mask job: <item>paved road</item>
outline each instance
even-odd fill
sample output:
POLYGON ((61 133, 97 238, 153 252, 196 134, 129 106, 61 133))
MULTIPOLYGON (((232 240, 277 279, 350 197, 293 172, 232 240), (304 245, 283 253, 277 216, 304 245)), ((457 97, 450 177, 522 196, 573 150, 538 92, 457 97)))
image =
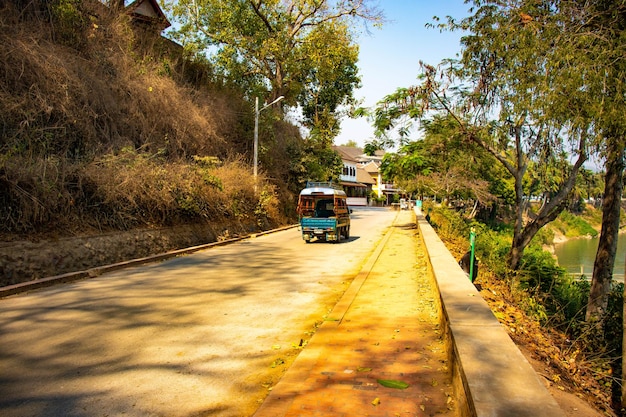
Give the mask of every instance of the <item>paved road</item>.
POLYGON ((284 366, 297 350, 296 346, 332 306, 346 286, 346 280, 354 276, 396 215, 388 210, 355 209, 350 239, 339 244, 316 243, 304 244, 297 229, 293 229, 207 250, 164 262, 112 273, 88 280, 0 300, 0 414, 4 417, 21 416, 248 416, 254 411, 284 366))

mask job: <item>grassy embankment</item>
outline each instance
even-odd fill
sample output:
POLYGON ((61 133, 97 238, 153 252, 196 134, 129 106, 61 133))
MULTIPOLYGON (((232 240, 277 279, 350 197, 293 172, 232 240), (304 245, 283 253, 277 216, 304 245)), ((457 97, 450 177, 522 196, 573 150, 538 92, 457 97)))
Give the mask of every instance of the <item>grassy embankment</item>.
POLYGON ((134 26, 127 15, 111 12, 99 2, 54 0, 14 1, 0 5, 0 40, 6 53, 0 55, 0 124, 2 131, 0 150, 0 232, 3 241, 20 240, 34 236, 62 236, 202 222, 236 221, 257 224, 262 227, 284 223, 290 213, 292 196, 281 174, 285 167, 281 161, 290 146, 300 141, 296 127, 267 117, 266 124, 272 123, 273 160, 282 170, 277 170, 268 160, 261 174, 259 192, 255 194, 251 166, 253 108, 237 90, 216 82, 209 65, 202 61, 185 59, 182 52, 155 32, 134 26))
POLYGON ((609 310, 603 328, 598 329, 585 323, 584 316, 590 282, 567 275, 558 265, 552 254, 544 249, 558 240, 597 235, 601 219, 601 211, 587 206, 581 214, 562 213, 557 220, 540 232, 525 251, 520 270, 513 273, 506 268, 506 259, 512 237, 511 227, 502 224, 490 226, 463 218, 461 214, 445 208, 435 208, 430 217, 439 235, 458 260, 468 249, 470 228, 477 230, 476 253, 480 261, 479 274, 476 283, 495 314, 517 344, 534 358, 545 364, 548 371, 543 375, 559 388, 574 393, 599 409, 612 415, 621 377, 622 307, 623 283, 614 283, 609 299, 609 310))

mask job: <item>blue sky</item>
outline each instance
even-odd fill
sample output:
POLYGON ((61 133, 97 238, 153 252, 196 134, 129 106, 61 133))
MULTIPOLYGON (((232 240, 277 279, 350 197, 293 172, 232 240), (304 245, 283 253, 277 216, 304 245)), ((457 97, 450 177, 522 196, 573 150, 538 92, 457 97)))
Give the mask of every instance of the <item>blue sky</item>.
MULTIPOLYGON (((355 92, 355 97, 362 102, 361 106, 372 107, 385 96, 400 87, 408 87, 417 83, 420 61, 435 65, 445 58, 454 58, 460 50, 460 33, 441 32, 437 29, 428 29, 425 25, 433 22, 433 16, 438 16, 443 19, 449 15, 458 20, 466 16, 470 5, 464 4, 464 0, 380 0, 378 4, 384 12, 387 22, 382 29, 371 28, 370 34, 363 33, 358 40, 360 48, 359 66, 362 79, 362 87, 355 92)), ((353 120, 346 117, 341 124, 341 133, 333 142, 338 145, 344 144, 351 140, 362 146, 373 137, 373 129, 366 119, 353 120)))

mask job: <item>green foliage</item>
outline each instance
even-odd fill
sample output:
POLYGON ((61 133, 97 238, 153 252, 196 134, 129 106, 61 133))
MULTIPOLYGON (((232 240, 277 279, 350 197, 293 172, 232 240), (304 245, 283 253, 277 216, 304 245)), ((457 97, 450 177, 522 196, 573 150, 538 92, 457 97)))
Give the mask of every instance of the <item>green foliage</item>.
POLYGON ((298 101, 302 107, 305 123, 318 137, 328 143, 332 143, 332 139, 339 133, 338 106, 354 104, 353 93, 354 89, 360 86, 357 63, 358 59, 358 47, 352 44, 347 25, 342 23, 334 22, 334 24, 318 25, 309 36, 309 41, 303 48, 303 52, 311 62, 308 69, 308 73, 304 73, 302 83, 304 87, 298 96, 298 101))
POLYGON ((554 221, 552 226, 568 237, 574 237, 585 236, 596 237, 598 233, 589 223, 579 216, 573 214, 568 211, 564 211, 559 215, 558 219, 554 221))
MULTIPOLYGON (((588 157, 588 149, 596 137, 596 124, 588 111, 596 100, 585 88, 588 81, 575 67, 578 61, 571 59, 572 43, 562 35, 563 26, 569 27, 568 14, 545 2, 525 1, 502 2, 489 0, 474 2, 473 14, 459 22, 451 18, 446 23, 439 25, 441 29, 464 31, 462 56, 457 60, 446 60, 436 67, 423 62, 419 85, 407 88, 401 88, 381 101, 373 112, 375 125, 381 134, 391 131, 408 119, 418 119, 425 130, 437 135, 447 131, 447 142, 457 142, 461 157, 437 159, 465 168, 464 172, 476 172, 481 180, 489 182, 488 189, 492 195, 504 197, 513 207, 517 225, 509 262, 512 269, 518 268, 522 252, 540 228, 554 219, 567 204, 579 169, 588 157), (524 184, 527 192, 550 196, 550 203, 530 221, 523 216, 524 184), (468 163, 474 158, 488 161, 479 165, 491 168, 497 163, 501 172, 480 167, 470 170, 468 163), (490 155, 490 159, 484 158, 477 150, 490 155), (581 106, 572 106, 572 99, 581 106)), ((438 182, 445 184, 454 167, 443 165, 435 168, 444 179, 438 182)), ((445 190, 458 187, 440 187, 445 190)))
POLYGON ((554 243, 554 238, 555 234, 552 227, 545 227, 540 230, 537 233, 534 237, 531 243, 532 244, 543 246, 544 245, 550 245, 554 243))
MULTIPOLYGON (((598 379, 602 382, 611 385, 609 368, 613 357, 618 357, 621 351, 623 324, 623 284, 615 282, 611 285, 607 310, 601 328, 594 324, 585 322, 585 315, 590 288, 590 283, 586 278, 569 275, 557 265, 556 260, 536 243, 531 244, 525 252, 521 262, 521 268, 513 273, 508 269, 506 261, 512 236, 511 229, 493 230, 483 224, 474 222, 467 223, 453 210, 442 208, 436 208, 431 215, 437 223, 437 232, 448 241, 456 239, 467 241, 467 227, 473 227, 476 231, 476 254, 482 267, 491 271, 498 277, 509 279, 515 291, 518 304, 528 314, 546 326, 561 330, 573 341, 570 349, 584 349, 585 355, 592 355, 597 362, 595 366, 598 370, 598 379)), ((619 362, 613 369, 614 375, 618 376, 621 371, 619 362)))
POLYGON ((430 171, 428 160, 425 152, 421 148, 422 142, 414 142, 401 148, 398 153, 386 153, 381 164, 380 169, 384 178, 396 181, 409 179, 421 174, 428 174, 430 171))
POLYGON ((500 277, 511 279, 515 286, 526 294, 521 300, 526 311, 544 323, 549 322, 554 326, 563 329, 568 329, 573 332, 582 325, 589 288, 588 282, 578 280, 567 275, 563 269, 558 266, 553 256, 541 248, 542 243, 551 243, 552 239, 549 229, 540 231, 533 242, 524 253, 519 269, 514 274, 508 269, 507 258, 511 246, 512 232, 511 228, 501 228, 495 230, 482 223, 464 220, 456 211, 441 207, 435 209, 430 216, 436 224, 438 234, 447 239, 461 238, 467 241, 471 227, 476 231, 475 252, 482 265, 500 277))
POLYGON ((311 141, 305 151, 303 161, 307 177, 305 180, 318 181, 326 181, 333 180, 337 181, 343 169, 343 161, 337 152, 330 148, 322 144, 317 144, 311 141))
POLYGON ((539 321, 539 322, 544 323, 548 320, 549 317, 545 305, 534 296, 527 296, 522 299, 520 303, 525 312, 539 321))
MULTIPOLYGON (((596 208, 591 205, 584 205, 581 215, 588 223, 593 224, 601 224, 602 218, 602 211, 596 208)), ((625 222, 626 221, 626 217, 622 216, 625 222)))
POLYGON ((352 92, 360 83, 357 68, 358 50, 353 39, 350 23, 358 21, 380 22, 382 17, 379 11, 368 6, 367 2, 347 2, 321 3, 304 0, 253 2, 238 0, 207 0, 200 2, 189 0, 179 0, 169 4, 170 9, 180 25, 176 35, 179 41, 197 51, 208 51, 208 57, 227 85, 233 85, 250 95, 275 97, 284 96, 286 105, 301 105, 305 119, 305 123, 317 137, 329 143, 338 132, 338 107, 353 102, 352 92))
POLYGON ((257 225, 261 228, 267 228, 271 221, 271 220, 279 217, 278 211, 279 201, 278 197, 276 194, 274 187, 266 186, 261 190, 254 213, 257 220, 257 225))
POLYGON ((611 355, 618 356, 618 353, 623 352, 622 347, 622 336, 624 329, 623 322, 624 285, 625 284, 613 281, 608 296, 607 310, 604 322, 604 340, 607 344, 607 352, 611 355))
POLYGON ((476 233, 475 247, 476 255, 484 265, 498 276, 503 277, 507 277, 509 273, 506 262, 506 259, 511 247, 512 232, 498 232, 476 222, 474 226, 476 233))
POLYGON ((567 274, 559 278, 552 292, 550 301, 552 313, 551 325, 565 331, 574 338, 580 334, 585 325, 585 313, 590 287, 590 283, 585 277, 577 277, 567 274))
POLYGON ((439 236, 443 239, 451 237, 464 236, 469 233, 469 228, 466 222, 455 212, 444 206, 436 207, 430 202, 425 202, 423 205, 423 209, 427 212, 430 217, 430 224, 436 229, 439 236))
POLYGON ((364 149, 364 153, 369 156, 371 156, 375 155, 375 152, 382 149, 380 145, 377 143, 373 142, 369 142, 365 144, 364 149))
POLYGON ((84 44, 84 31, 88 21, 84 14, 80 9, 83 0, 53 0, 48 3, 56 29, 55 33, 58 37, 59 42, 72 47, 76 48, 84 44))
POLYGON ((522 288, 530 291, 534 293, 550 293, 559 279, 565 275, 565 270, 557 265, 556 261, 552 255, 537 245, 530 245, 525 252, 520 263, 520 267, 518 271, 518 275, 522 288))

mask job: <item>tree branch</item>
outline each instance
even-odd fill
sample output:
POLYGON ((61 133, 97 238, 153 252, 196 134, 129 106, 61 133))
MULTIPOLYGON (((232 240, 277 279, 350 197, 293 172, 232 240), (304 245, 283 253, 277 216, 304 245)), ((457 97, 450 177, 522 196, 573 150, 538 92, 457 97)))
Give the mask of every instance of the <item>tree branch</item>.
POLYGON ((271 24, 261 10, 261 5, 262 7, 264 1, 260 0, 257 2, 252 1, 254 0, 249 0, 249 3, 252 7, 255 13, 263 22, 269 33, 274 33, 275 31, 271 24))

